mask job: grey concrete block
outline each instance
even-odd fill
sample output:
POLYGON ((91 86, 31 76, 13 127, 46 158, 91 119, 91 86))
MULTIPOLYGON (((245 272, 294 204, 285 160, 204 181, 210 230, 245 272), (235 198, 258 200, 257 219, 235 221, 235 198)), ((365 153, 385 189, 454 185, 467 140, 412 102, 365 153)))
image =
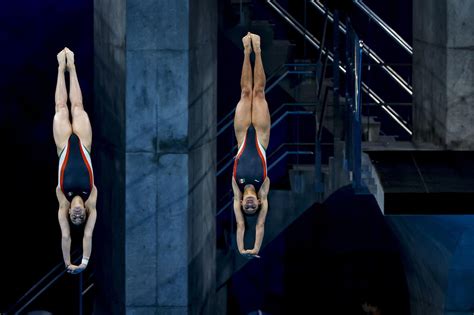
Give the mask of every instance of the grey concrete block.
POLYGON ((127 169, 126 174, 126 211, 125 215, 126 233, 126 299, 127 305, 155 305, 157 298, 157 246, 156 242, 157 236, 157 217, 156 213, 157 203, 157 167, 154 153, 126 153, 126 160, 127 169))
POLYGON ((196 99, 200 98, 205 91, 216 84, 217 68, 217 50, 208 42, 203 42, 189 51, 189 98, 190 104, 194 103, 196 99))
POLYGON ((188 223, 188 156, 185 154, 168 154, 160 156, 158 163, 158 208, 157 212, 158 228, 157 242, 158 252, 157 260, 159 268, 158 279, 158 304, 163 305, 184 306, 188 304, 188 285, 187 281, 188 273, 188 244, 189 240, 188 223))
POLYGON ((214 117, 216 117, 216 107, 211 105, 217 103, 217 92, 216 85, 212 84, 205 89, 198 99, 191 103, 189 110, 189 126, 193 131, 188 135, 189 151, 192 152, 195 150, 202 150, 201 154, 209 157, 204 160, 211 162, 215 160, 215 157, 210 154, 214 153, 216 130, 216 123, 214 117))
POLYGON ((127 118, 126 141, 126 147, 128 152, 156 152, 157 122, 157 109, 158 91, 157 84, 159 80, 158 75, 159 61, 156 53, 147 51, 129 51, 127 54, 127 81, 126 106, 127 118))
POLYGON ((133 229, 146 221, 153 220, 155 216, 157 207, 157 193, 158 195, 157 185, 158 167, 156 161, 156 154, 152 153, 126 153, 126 163, 127 167, 126 174, 126 213, 125 220, 127 229, 133 229))
POLYGON ((124 42, 126 30, 125 19, 125 14, 126 0, 94 0, 94 36, 95 40, 94 45, 100 44, 118 47, 124 47, 125 42, 124 42))
POLYGON ((474 128, 472 128, 474 120, 474 111, 470 105, 474 102, 473 89, 474 58, 472 52, 474 33, 474 26, 470 21, 474 4, 467 0, 452 2, 418 0, 413 2, 413 33, 414 41, 413 72, 414 110, 413 114, 414 126, 414 138, 417 143, 428 142, 454 150, 463 149, 472 150, 474 146, 474 128))
POLYGON ((126 280, 125 290, 126 296, 126 305, 155 305, 157 301, 157 246, 155 241, 157 238, 157 229, 156 218, 152 217, 138 225, 126 229, 126 244, 125 248, 126 258, 125 264, 126 280))
POLYGON ((125 160, 124 147, 125 105, 125 0, 95 0, 94 8, 94 105, 89 112, 94 133, 93 137, 92 156, 95 174, 95 183, 99 190, 98 203, 98 217, 94 234, 94 241, 92 254, 95 258, 95 276, 98 284, 96 293, 97 297, 94 308, 98 314, 123 314, 125 306, 125 292, 124 288, 125 278, 125 228, 124 224, 125 208, 125 160))
POLYGON ((188 61, 188 56, 187 52, 162 51, 154 54, 154 56, 159 62, 156 67, 157 75, 156 87, 157 91, 156 99, 157 109, 158 148, 159 152, 187 152, 188 120, 189 119, 188 112, 188 84, 189 80, 188 61))
POLYGON ((183 0, 169 1, 167 0, 128 0, 126 17, 127 25, 127 50, 184 50, 188 49, 189 34, 189 0, 183 0))
POLYGON ((474 149, 474 105, 474 92, 474 55, 472 49, 457 49, 453 48, 448 50, 447 55, 447 64, 448 64, 446 81, 447 99, 447 105, 446 144, 449 149, 474 149))
MULTIPOLYGON (((466 47, 465 48, 474 46, 474 27, 472 21, 472 12, 474 12, 474 2, 469 0, 459 0, 454 2, 448 2, 447 7, 446 18, 447 27, 446 27, 448 36, 447 41, 447 46, 450 47, 459 47, 457 48, 466 47)), ((472 48, 471 50, 471 57, 472 55, 472 48)))
POLYGON ((446 1, 414 0, 413 3, 413 37, 415 42, 418 39, 423 39, 423 41, 434 44, 444 45, 446 42, 447 35, 444 23, 447 9, 447 3, 446 1))

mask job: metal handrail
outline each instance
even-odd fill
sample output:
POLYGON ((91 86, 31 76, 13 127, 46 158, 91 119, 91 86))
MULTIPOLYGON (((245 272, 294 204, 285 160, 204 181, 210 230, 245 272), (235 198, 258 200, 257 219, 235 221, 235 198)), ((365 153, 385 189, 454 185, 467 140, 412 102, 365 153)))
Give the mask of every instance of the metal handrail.
MULTIPOLYGON (((412 132, 404 120, 400 119, 398 114, 394 110, 388 106, 384 105, 385 101, 379 96, 363 82, 362 83, 362 89, 368 96, 382 107, 396 123, 400 125, 406 132, 412 135, 412 132)), ((267 0, 267 2, 274 8, 276 12, 293 26, 300 34, 305 35, 305 38, 319 50, 319 44, 317 44, 313 41, 308 39, 309 31, 305 28, 301 26, 304 30, 304 31, 296 27, 291 21, 291 19, 295 19, 289 15, 290 14, 281 8, 278 8, 279 4, 271 2, 274 0, 267 0), (289 16, 285 16, 283 12, 284 12, 289 16)), ((340 62, 339 66, 339 70, 345 74, 346 74, 346 70, 340 62)), ((331 52, 327 51, 329 60, 334 62, 334 59, 331 52)))
MULTIPOLYGON (((54 284, 66 273, 66 269, 64 269, 45 285, 41 287, 42 288, 17 310, 15 310, 25 298, 29 295, 45 281, 49 276, 53 274, 62 266, 64 266, 63 261, 54 267, 24 294, 13 306, 11 306, 5 314, 18 314, 22 311, 33 302, 35 301, 38 296, 40 296, 43 292, 49 288, 54 284)), ((73 262, 77 264, 82 259, 80 254, 76 259, 72 259, 73 262)), ((80 250, 75 250, 70 256, 75 256, 80 250)))
POLYGON ((289 24, 309 41, 318 49, 320 49, 321 45, 320 41, 315 37, 302 25, 285 10, 277 3, 273 3, 272 0, 267 0, 267 3, 274 8, 274 10, 278 12, 289 24))
MULTIPOLYGON (((381 57, 380 57, 365 43, 362 51, 371 58, 376 64, 380 65, 383 70, 394 80, 408 93, 411 95, 413 94, 411 85, 409 85, 392 67, 385 65, 388 64, 384 62, 381 57)), ((320 13, 327 15, 329 20, 332 22, 334 22, 333 16, 322 3, 317 0, 310 0, 310 3, 317 8, 320 13)), ((339 22, 339 28, 345 35, 347 31, 346 26, 341 22, 339 22)))
POLYGON ((361 0, 353 0, 353 1, 357 6, 360 9, 367 15, 375 21, 389 36, 393 39, 404 49, 410 54, 412 55, 413 54, 413 50, 411 46, 395 31, 387 24, 376 14, 361 0))

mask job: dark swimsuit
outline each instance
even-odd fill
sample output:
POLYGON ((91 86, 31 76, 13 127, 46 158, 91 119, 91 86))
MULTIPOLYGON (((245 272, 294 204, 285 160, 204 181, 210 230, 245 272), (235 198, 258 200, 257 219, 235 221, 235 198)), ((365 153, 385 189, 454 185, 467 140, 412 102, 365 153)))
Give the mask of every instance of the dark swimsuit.
POLYGON ((85 201, 88 199, 94 185, 94 180, 90 154, 76 134, 72 134, 69 139, 59 158, 58 185, 70 203, 74 197, 78 195, 85 201))
POLYGON ((248 129, 244 140, 235 158, 233 172, 233 176, 241 192, 243 192, 245 186, 250 184, 255 187, 255 191, 258 193, 261 186, 265 180, 267 175, 267 167, 265 150, 258 140, 256 131, 252 124, 248 129))

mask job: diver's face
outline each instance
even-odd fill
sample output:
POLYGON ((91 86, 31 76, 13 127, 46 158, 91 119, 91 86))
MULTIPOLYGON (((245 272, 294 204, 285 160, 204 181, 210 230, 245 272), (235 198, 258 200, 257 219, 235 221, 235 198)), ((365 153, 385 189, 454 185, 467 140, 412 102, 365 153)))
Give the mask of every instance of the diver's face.
POLYGON ((77 207, 70 208, 70 209, 69 213, 71 222, 75 225, 80 225, 84 223, 86 218, 86 213, 85 208, 80 206, 75 206, 77 207))
POLYGON ((251 214, 258 210, 259 202, 256 195, 254 194, 249 193, 249 194, 244 195, 241 203, 244 211, 245 212, 249 214, 251 214))

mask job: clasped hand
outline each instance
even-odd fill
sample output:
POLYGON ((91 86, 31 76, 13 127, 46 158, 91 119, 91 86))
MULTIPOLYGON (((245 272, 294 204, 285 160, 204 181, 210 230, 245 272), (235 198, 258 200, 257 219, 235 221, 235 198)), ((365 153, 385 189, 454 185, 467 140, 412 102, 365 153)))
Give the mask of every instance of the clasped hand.
POLYGON ((78 266, 71 264, 67 266, 67 272, 71 274, 77 274, 81 272, 86 269, 86 265, 85 264, 81 264, 78 266))
POLYGON ((241 250, 240 253, 243 256, 249 259, 256 258, 260 258, 260 256, 258 254, 258 250, 254 249, 250 249, 252 250, 241 250))

